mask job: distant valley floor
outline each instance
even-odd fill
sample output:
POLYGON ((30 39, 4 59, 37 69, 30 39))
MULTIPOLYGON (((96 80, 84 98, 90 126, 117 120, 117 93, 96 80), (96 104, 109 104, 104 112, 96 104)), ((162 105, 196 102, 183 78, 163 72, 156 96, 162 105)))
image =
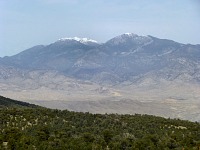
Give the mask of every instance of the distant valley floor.
MULTIPOLYGON (((67 79, 68 83, 57 85, 63 89, 56 88, 58 89, 53 88, 51 84, 45 84, 49 86, 42 86, 42 87, 33 89, 33 87, 26 86, 22 87, 16 85, 15 89, 8 84, 0 84, 0 94, 7 97, 16 99, 51 108, 64 110, 65 109, 81 112, 102 113, 100 114, 107 113, 132 114, 138 113, 139 114, 148 114, 165 117, 185 119, 187 120, 200 122, 200 87, 197 85, 172 83, 163 85, 159 84, 159 86, 155 85, 148 86, 140 85, 127 85, 104 86, 93 83, 77 81, 71 79, 67 79)), ((19 83, 22 84, 23 82, 19 83)))

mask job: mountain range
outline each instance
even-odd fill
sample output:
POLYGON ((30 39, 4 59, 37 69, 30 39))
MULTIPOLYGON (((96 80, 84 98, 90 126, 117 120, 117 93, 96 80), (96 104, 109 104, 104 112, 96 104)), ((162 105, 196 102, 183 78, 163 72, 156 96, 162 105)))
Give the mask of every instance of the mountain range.
POLYGON ((48 45, 38 45, 24 51, 16 55, 8 57, 0 58, 0 95, 34 103, 53 108, 66 109, 78 111, 88 111, 94 113, 144 113, 169 117, 177 117, 194 121, 200 121, 200 45, 183 44, 167 39, 161 39, 151 36, 141 36, 131 33, 126 33, 111 39, 104 43, 98 43, 97 41, 86 38, 62 38, 48 45))

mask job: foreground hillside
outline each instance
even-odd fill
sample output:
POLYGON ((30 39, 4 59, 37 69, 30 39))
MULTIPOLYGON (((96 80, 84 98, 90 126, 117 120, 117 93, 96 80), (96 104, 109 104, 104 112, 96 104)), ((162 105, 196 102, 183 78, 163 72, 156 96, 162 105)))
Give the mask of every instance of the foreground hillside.
POLYGON ((57 110, 42 108, 24 108, 18 107, 13 108, 8 107, 0 109, 0 144, 0 149, 21 149, 19 150, 28 149, 49 149, 53 150, 58 149, 67 149, 71 150, 90 149, 94 150, 109 149, 117 150, 118 149, 149 149, 153 150, 158 149, 162 150, 165 149, 191 149, 198 150, 200 147, 200 124, 187 121, 168 119, 152 116, 135 114, 137 115, 128 115, 106 114, 102 115, 98 114, 82 113, 57 110))

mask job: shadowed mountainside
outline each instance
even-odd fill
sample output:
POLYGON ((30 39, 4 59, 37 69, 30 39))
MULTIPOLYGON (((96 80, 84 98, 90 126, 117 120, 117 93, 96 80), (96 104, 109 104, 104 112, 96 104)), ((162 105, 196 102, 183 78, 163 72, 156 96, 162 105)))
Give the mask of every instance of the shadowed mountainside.
POLYGON ((39 108, 39 106, 32 104, 27 103, 25 102, 13 100, 12 99, 1 96, 0 97, 0 108, 39 108))

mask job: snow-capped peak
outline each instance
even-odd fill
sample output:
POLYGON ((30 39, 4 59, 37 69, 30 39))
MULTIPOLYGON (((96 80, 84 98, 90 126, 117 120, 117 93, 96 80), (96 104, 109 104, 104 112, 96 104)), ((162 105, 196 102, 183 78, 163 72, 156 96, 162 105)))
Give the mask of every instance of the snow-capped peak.
POLYGON ((73 40, 77 41, 84 44, 93 43, 99 43, 97 41, 90 39, 86 38, 72 37, 74 38, 69 37, 71 38, 62 38, 57 41, 60 41, 73 40))
POLYGON ((138 36, 137 34, 131 33, 124 33, 124 34, 117 36, 107 42, 113 44, 111 45, 116 45, 123 44, 129 42, 129 43, 132 42, 134 44, 140 44, 138 45, 146 44, 152 42, 152 39, 150 37, 144 36, 138 36))
POLYGON ((125 33, 123 35, 129 36, 130 37, 134 37, 139 35, 132 33, 125 33))
POLYGON ((138 35, 133 33, 126 33, 122 34, 118 36, 117 36, 114 38, 112 38, 116 40, 117 39, 123 39, 124 41, 124 38, 134 38, 138 37, 138 35))
POLYGON ((126 35, 132 35, 134 33, 123 33, 126 35))

